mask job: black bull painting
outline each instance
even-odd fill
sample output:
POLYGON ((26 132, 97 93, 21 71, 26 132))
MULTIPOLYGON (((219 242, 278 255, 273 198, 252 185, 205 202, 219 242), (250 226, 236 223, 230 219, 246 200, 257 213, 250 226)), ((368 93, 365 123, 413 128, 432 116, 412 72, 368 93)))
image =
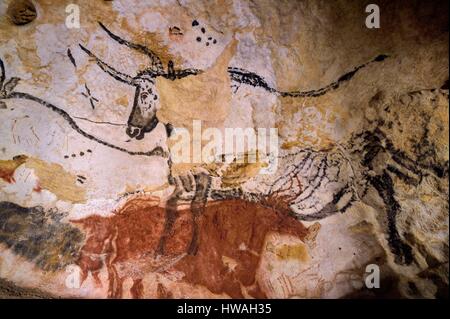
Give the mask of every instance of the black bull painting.
MULTIPOLYGON (((80 48, 105 72, 116 80, 129 85, 135 88, 134 101, 128 119, 125 133, 131 138, 142 140, 146 134, 152 131, 159 122, 156 112, 159 98, 155 83, 156 77, 163 77, 173 81, 190 76, 195 76, 202 73, 202 70, 192 68, 184 69, 176 69, 172 60, 168 62, 167 69, 163 65, 160 58, 150 49, 143 45, 130 42, 113 33, 100 22, 100 27, 107 33, 109 37, 118 43, 146 55, 150 59, 149 67, 133 76, 120 72, 99 58, 87 48, 80 44, 80 48)), ((0 100, 15 99, 26 99, 37 103, 60 115, 72 128, 84 137, 110 148, 133 155, 144 156, 157 156, 170 157, 161 147, 157 147, 150 151, 145 152, 128 150, 111 142, 106 141, 84 131, 77 123, 71 115, 61 108, 28 93, 13 91, 21 79, 14 77, 6 82, 6 74, 3 62, 0 58, 0 100)), ((357 67, 341 76, 335 81, 330 84, 316 90, 283 92, 271 87, 264 78, 254 73, 241 68, 229 67, 228 71, 231 81, 240 84, 261 88, 272 94, 284 97, 318 97, 338 88, 344 82, 348 81, 361 69, 371 63, 383 61, 388 56, 381 54, 372 60, 357 67)), ((172 128, 171 123, 165 123, 167 134, 170 135, 172 128)), ((70 53, 71 62, 74 59, 70 53)))

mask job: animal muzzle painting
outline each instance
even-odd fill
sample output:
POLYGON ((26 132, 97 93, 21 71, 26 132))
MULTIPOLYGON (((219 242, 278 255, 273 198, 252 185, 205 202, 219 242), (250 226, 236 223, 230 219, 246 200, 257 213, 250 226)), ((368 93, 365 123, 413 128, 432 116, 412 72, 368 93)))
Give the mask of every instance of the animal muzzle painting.
MULTIPOLYGON (((0 298, 22 298, 281 299, 299 309, 297 299, 364 298, 448 298, 449 174, 448 1, 382 0, 369 4, 364 0, 308 0, 262 1, 240 0, 150 1, 128 0, 99 1, 0 0, 0 281, 0 298)), ((262 313, 282 317, 269 301, 263 301, 262 313)), ((197 311, 186 302, 177 313, 197 311)))
POLYGON ((126 129, 126 134, 131 138, 135 138, 138 140, 140 140, 144 138, 145 134, 144 128, 140 127, 133 126, 129 124, 128 125, 126 129))
POLYGON ((139 140, 143 139, 145 135, 153 130, 159 122, 156 115, 157 105, 157 96, 154 91, 155 87, 152 88, 147 86, 142 85, 142 87, 137 87, 134 99, 133 107, 127 122, 126 134, 130 137, 139 140))

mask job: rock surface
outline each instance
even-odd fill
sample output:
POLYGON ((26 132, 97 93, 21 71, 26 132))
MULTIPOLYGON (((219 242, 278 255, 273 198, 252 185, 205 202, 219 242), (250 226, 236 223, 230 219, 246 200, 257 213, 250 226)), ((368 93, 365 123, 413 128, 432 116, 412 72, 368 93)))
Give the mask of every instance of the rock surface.
POLYGON ((381 29, 368 29, 365 25, 367 1, 172 0, 145 1, 79 1, 80 28, 70 28, 78 10, 66 10, 72 1, 36 0, 32 2, 8 0, 0 2, 0 214, 0 297, 153 298, 342 298, 347 297, 448 298, 448 249, 449 243, 448 206, 449 124, 448 1, 380 1, 381 29), (248 138, 244 149, 231 155, 226 152, 226 131, 234 127, 268 136, 270 129, 276 129, 277 150, 260 146, 252 149, 248 138), (380 270, 380 288, 369 289, 365 283, 373 264, 380 270), (175 152, 186 150, 186 145, 188 162, 175 162, 175 152), (222 137, 214 148, 205 151, 214 137, 222 137), (31 11, 18 18, 19 4, 31 11), (227 161, 204 161, 210 155, 227 161))

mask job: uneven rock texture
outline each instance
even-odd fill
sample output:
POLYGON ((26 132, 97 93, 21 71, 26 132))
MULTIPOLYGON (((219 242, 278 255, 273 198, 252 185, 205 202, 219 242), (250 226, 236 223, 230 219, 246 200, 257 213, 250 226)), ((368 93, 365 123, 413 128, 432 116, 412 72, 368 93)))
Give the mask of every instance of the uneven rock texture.
POLYGON ((448 298, 449 221, 448 216, 449 172, 448 1, 377 1, 381 14, 381 28, 372 30, 365 26, 367 1, 243 0, 78 1, 74 9, 70 1, 32 0, 28 1, 0 0, 0 297, 62 298, 378 298, 448 298), (258 134, 258 143, 276 129, 275 149, 261 143, 253 148, 248 137, 239 152, 228 154, 226 133, 231 128, 258 134), (379 288, 367 287, 368 269, 375 265, 379 271, 379 288), (186 151, 187 162, 175 162, 175 152, 186 151), (79 28, 72 27, 79 9, 79 28), (210 143, 219 136, 216 148, 210 143))

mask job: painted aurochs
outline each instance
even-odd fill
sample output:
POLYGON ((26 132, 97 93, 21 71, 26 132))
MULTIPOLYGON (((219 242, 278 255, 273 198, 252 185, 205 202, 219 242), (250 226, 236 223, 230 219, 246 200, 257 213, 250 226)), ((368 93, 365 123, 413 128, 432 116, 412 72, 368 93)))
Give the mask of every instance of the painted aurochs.
POLYGON ((366 28, 368 15, 365 0, 294 0, 98 1, 0 0, 0 297, 141 298, 330 298, 357 297, 448 298, 449 91, 448 86, 448 1, 377 0, 381 15, 380 28, 366 28), (234 153, 226 149, 229 129, 246 134, 234 153), (380 270, 379 289, 368 289, 365 279, 367 267, 380 270), (260 143, 259 131, 276 137, 277 142, 260 143), (73 19, 78 8, 81 17, 79 29, 73 19), (251 146, 254 132, 259 142, 251 146))

